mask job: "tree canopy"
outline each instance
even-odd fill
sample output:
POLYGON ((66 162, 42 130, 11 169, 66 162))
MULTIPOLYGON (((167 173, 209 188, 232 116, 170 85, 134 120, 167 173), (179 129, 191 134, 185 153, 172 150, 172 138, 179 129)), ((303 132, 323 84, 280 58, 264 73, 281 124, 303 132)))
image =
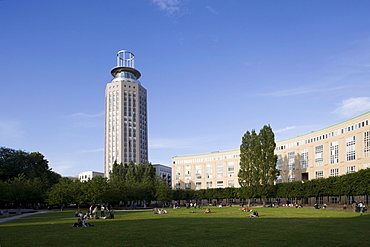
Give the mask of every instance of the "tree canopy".
POLYGON ((58 183, 61 176, 53 171, 49 167, 48 162, 41 153, 37 152, 28 153, 24 151, 11 149, 10 148, 0 147, 0 205, 8 203, 18 206, 20 204, 30 204, 41 203, 45 201, 47 191, 55 184, 58 183))
POLYGON ((46 182, 48 186, 52 187, 51 186, 59 181, 60 175, 54 172, 49 167, 48 162, 42 154, 38 152, 34 152, 28 153, 24 151, 11 149, 10 148, 0 147, 0 180, 5 181, 9 179, 13 179, 19 176, 19 174, 24 174, 26 179, 30 179, 39 178, 46 182))
POLYGON ((274 134, 270 126, 265 125, 260 131, 258 135, 255 130, 247 131, 242 138, 242 142, 240 148, 240 169, 238 175, 239 179, 239 183, 241 186, 241 195, 247 198, 259 197, 266 198, 272 195, 274 182, 279 174, 278 170, 276 168, 277 156, 273 153, 276 146, 274 138, 274 134))

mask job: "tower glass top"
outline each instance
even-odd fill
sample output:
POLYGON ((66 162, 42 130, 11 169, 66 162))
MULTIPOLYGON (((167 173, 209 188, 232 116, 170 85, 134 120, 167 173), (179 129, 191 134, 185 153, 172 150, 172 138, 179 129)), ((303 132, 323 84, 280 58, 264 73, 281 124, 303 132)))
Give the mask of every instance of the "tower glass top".
POLYGON ((117 53, 117 67, 127 67, 134 68, 134 54, 128 51, 122 50, 117 53))
POLYGON ((116 78, 127 79, 131 81, 132 80, 137 80, 140 78, 141 74, 138 70, 134 68, 134 54, 128 51, 124 50, 120 50, 117 54, 117 66, 111 70, 111 74, 116 78))

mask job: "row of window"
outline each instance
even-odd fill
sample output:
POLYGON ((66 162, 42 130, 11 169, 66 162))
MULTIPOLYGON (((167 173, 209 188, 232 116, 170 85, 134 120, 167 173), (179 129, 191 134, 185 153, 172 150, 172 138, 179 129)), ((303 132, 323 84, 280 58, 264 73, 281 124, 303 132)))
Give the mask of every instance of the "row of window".
POLYGON ((310 138, 303 140, 290 143, 282 145, 277 146, 275 150, 283 150, 289 148, 295 147, 301 145, 307 144, 318 141, 326 139, 332 137, 352 131, 369 125, 369 119, 367 119, 363 121, 344 128, 329 132, 325 134, 316 136, 317 137, 310 138))
MULTIPOLYGON (((229 154, 231 155, 219 156, 214 156, 202 158, 198 158, 185 160, 177 160, 173 161, 173 164, 187 164, 194 163, 207 162, 220 160, 238 158, 240 157, 240 154, 229 154)), ((219 152, 214 152, 217 153, 219 152)))
MULTIPOLYGON (((339 176, 339 168, 333 168, 331 169, 330 170, 330 177, 339 176)), ((347 167, 346 168, 346 174, 356 172, 356 166, 349 166, 347 167)), ((324 178, 324 171, 315 171, 315 179, 324 178)), ((288 183, 289 182, 291 182, 295 181, 296 177, 295 174, 289 174, 287 178, 288 183)), ((280 183, 283 181, 281 175, 277 177, 276 182, 276 183, 280 183)), ((365 165, 365 169, 366 167, 368 165, 365 165)))
MULTIPOLYGON (((206 164, 205 174, 203 174, 203 169, 204 165, 196 165, 195 168, 195 179, 209 178, 213 178, 214 175, 217 177, 220 178, 224 177, 224 164, 222 163, 217 163, 216 166, 216 173, 214 174, 213 171, 213 164, 206 164)), ((235 174, 235 167, 234 162, 228 162, 227 166, 227 176, 232 178, 235 174)), ((185 180, 189 180, 192 179, 191 176, 191 170, 192 166, 185 166, 184 169, 184 174, 185 180)), ((179 180, 181 176, 181 166, 180 168, 179 166, 175 168, 176 180, 179 180)))
MULTIPOLYGON (((120 86, 118 85, 114 85, 107 87, 110 89, 117 88, 120 86)), ((128 86, 126 87, 131 88, 131 86, 129 85, 123 85, 124 87, 128 86)), ((132 88, 137 88, 134 86, 132 86, 132 88)))
MULTIPOLYGON (((216 185, 215 188, 211 181, 205 183, 206 186, 204 187, 202 186, 202 182, 195 182, 195 187, 192 188, 192 183, 185 183, 184 186, 185 189, 193 189, 198 190, 202 189, 219 188, 224 188, 225 186, 223 179, 218 181, 216 181, 216 185)), ((234 187, 235 185, 235 181, 233 180, 228 180, 226 186, 227 187, 234 187)), ((176 189, 181 189, 181 183, 176 183, 175 186, 176 189)))
MULTIPOLYGON (((301 168, 308 168, 308 164, 309 158, 308 149, 302 149, 300 155, 300 159, 296 156, 295 152, 288 152, 287 156, 288 170, 295 170, 295 165, 299 160, 301 164, 301 168)), ((350 137, 346 138, 346 161, 351 161, 356 159, 356 139, 355 135, 350 137)), ((330 146, 329 159, 331 164, 339 163, 339 150, 338 141, 330 142, 330 146)), ((315 166, 323 166, 324 156, 324 146, 322 145, 315 146, 314 157, 315 166)), ((364 132, 364 157, 370 157, 370 131, 366 131, 368 132, 364 132)), ((281 171, 282 169, 283 159, 281 154, 278 154, 277 169, 281 171)))

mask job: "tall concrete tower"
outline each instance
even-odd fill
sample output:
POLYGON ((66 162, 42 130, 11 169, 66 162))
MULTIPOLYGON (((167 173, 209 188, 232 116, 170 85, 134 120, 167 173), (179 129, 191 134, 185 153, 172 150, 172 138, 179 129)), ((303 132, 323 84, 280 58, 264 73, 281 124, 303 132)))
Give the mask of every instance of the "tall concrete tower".
POLYGON ((142 74, 134 68, 134 54, 128 51, 122 50, 117 53, 117 66, 110 71, 113 77, 111 82, 107 84, 105 92, 105 154, 104 171, 105 177, 109 177, 109 173, 112 169, 114 162, 121 163, 128 163, 132 161, 136 164, 148 162, 147 109, 147 92, 145 88, 141 86, 139 79, 142 74))

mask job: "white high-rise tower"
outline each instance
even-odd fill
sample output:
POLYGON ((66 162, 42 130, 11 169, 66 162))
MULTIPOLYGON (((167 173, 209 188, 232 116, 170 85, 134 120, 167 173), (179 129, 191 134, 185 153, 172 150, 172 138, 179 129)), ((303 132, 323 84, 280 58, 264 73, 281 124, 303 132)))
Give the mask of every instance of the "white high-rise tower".
POLYGON ((136 164, 141 163, 145 164, 148 160, 148 147, 147 124, 147 92, 145 88, 141 86, 139 79, 142 74, 134 68, 134 54, 128 51, 122 50, 117 53, 117 66, 110 71, 114 78, 111 82, 107 84, 105 92, 105 146, 104 169, 105 177, 109 177, 109 173, 112 169, 114 162, 121 163, 128 163, 132 161, 136 164))

